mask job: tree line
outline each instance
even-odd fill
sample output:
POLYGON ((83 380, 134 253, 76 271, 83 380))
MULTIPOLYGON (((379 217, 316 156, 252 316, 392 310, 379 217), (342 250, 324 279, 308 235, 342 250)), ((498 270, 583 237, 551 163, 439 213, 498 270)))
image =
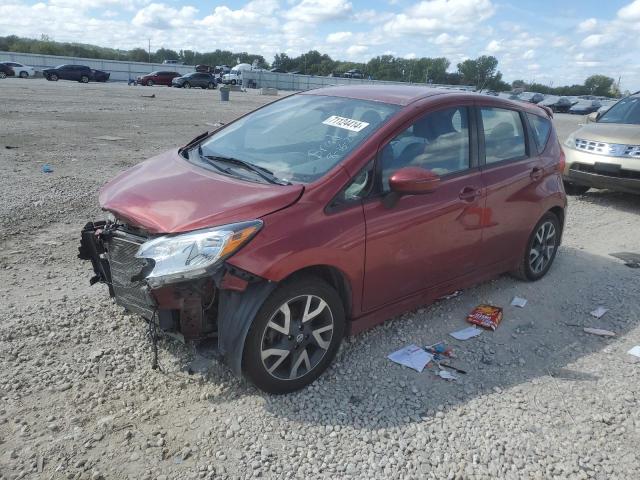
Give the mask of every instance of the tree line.
POLYGON ((556 87, 517 80, 509 84, 503 81, 496 57, 483 55, 475 59, 468 59, 457 64, 454 72, 451 68, 451 62, 445 57, 429 58, 425 57, 409 59, 388 55, 377 56, 364 63, 335 60, 328 55, 314 50, 292 57, 284 53, 277 53, 271 65, 260 55, 218 49, 203 53, 190 50, 174 50, 162 48, 150 52, 142 48, 123 50, 78 43, 56 42, 44 34, 39 40, 12 36, 0 37, 0 51, 4 51, 139 62, 160 63, 165 60, 177 60, 189 65, 234 65, 238 63, 255 63, 261 68, 278 68, 288 72, 296 71, 302 74, 325 76, 329 75, 340 76, 349 70, 358 69, 368 78, 379 80, 402 81, 413 83, 425 83, 472 86, 477 90, 509 91, 513 89, 529 90, 545 94, 616 96, 620 95, 613 78, 602 75, 594 75, 588 78, 583 85, 560 86, 556 87))

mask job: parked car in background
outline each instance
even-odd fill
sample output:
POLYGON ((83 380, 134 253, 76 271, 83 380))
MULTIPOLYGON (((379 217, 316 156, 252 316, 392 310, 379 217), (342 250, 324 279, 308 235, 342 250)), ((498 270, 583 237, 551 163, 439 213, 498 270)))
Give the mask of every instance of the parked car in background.
POLYGON ((188 89, 194 87, 199 87, 205 89, 216 89, 217 84, 216 78, 212 74, 206 73, 195 72, 176 77, 172 79, 172 86, 175 87, 188 89))
POLYGON ((261 389, 273 393, 292 392, 312 382, 329 366, 346 333, 354 334, 449 293, 509 271, 526 280, 540 280, 550 269, 560 245, 567 201, 561 184, 562 152, 549 113, 538 106, 477 94, 400 85, 355 86, 312 89, 262 107, 211 133, 200 135, 180 149, 165 152, 120 174, 100 190, 100 207, 114 215, 110 221, 89 222, 83 230, 79 257, 91 261, 97 280, 105 283, 117 303, 149 320, 153 326, 196 344, 207 339, 217 342, 220 355, 236 374, 243 373, 261 389))
POLYGON ((184 63, 184 62, 177 60, 173 59, 163 60, 162 64, 167 65, 183 65, 184 63))
POLYGON ((620 100, 603 113, 592 112, 588 118, 588 123, 570 135, 565 142, 566 166, 564 171, 565 189, 568 194, 583 194, 591 188, 604 188, 626 192, 640 194, 640 92, 620 100))
POLYGON ((174 78, 181 76, 180 73, 173 71, 156 71, 145 75, 137 77, 137 83, 141 85, 148 86, 160 85, 171 86, 174 78))
POLYGON ((195 70, 196 72, 205 73, 215 73, 215 67, 208 65, 202 64, 200 64, 195 66, 195 70))
POLYGON ((16 76, 21 78, 25 78, 34 77, 37 71, 34 67, 28 66, 16 62, 12 62, 6 61, 1 63, 12 68, 16 76))
POLYGON ((223 75, 231 71, 231 68, 227 65, 219 65, 215 67, 215 73, 219 75, 223 75))
POLYGON ((287 71, 281 68, 277 67, 275 68, 271 68, 269 71, 273 73, 287 73, 287 71))
POLYGON ((12 67, 9 66, 4 64, 5 63, 0 63, 0 79, 3 79, 8 77, 15 76, 15 73, 12 67))
POLYGON ((521 101, 523 101, 536 104, 544 100, 544 95, 540 93, 534 92, 522 92, 522 93, 518 95, 517 99, 521 101))
POLYGON ((539 105, 544 106, 551 108, 553 112, 558 113, 567 113, 573 104, 577 102, 577 99, 574 101, 567 97, 550 95, 545 97, 545 99, 540 102, 539 105))
POLYGON ((606 99, 608 100, 600 100, 601 104, 600 108, 597 111, 598 114, 601 115, 608 111, 616 102, 617 104, 617 100, 612 100, 606 99))
POLYGON ((87 83, 90 81, 105 82, 109 79, 110 75, 109 73, 102 71, 89 68, 91 67, 80 65, 61 65, 57 67, 43 70, 43 75, 48 81, 69 80, 78 81, 82 83, 87 83))
POLYGON ((601 106, 600 100, 581 99, 569 108, 569 113, 574 114, 579 114, 586 115, 597 111, 601 106))
POLYGON ((349 78, 360 79, 364 78, 364 74, 358 69, 352 69, 347 71, 343 74, 344 79, 345 78, 349 78))

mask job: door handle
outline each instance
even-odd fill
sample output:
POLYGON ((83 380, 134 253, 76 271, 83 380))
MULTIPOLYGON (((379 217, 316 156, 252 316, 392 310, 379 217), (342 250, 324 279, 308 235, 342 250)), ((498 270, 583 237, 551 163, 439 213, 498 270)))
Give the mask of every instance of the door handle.
POLYGON ((534 167, 531 172, 530 175, 531 179, 535 181, 541 179, 544 173, 544 169, 540 167, 534 167))
POLYGON ((464 201, 470 202, 474 200, 478 196, 479 196, 481 192, 478 188, 470 186, 467 186, 462 189, 459 194, 459 198, 464 201))

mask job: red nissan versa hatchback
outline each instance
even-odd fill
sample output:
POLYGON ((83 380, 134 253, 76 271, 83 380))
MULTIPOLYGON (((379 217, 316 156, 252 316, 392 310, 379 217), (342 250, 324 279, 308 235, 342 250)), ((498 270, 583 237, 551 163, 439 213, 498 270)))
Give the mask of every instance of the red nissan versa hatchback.
POLYGON ((289 96, 248 114, 214 132, 201 135, 182 148, 159 155, 124 172, 101 188, 100 206, 113 215, 111 220, 88 223, 83 230, 79 257, 92 262, 95 275, 90 283, 105 282, 117 303, 147 319, 154 336, 156 327, 193 343, 215 338, 220 355, 237 375, 243 372, 259 389, 274 393, 292 392, 310 383, 329 366, 345 334, 354 334, 440 296, 508 271, 526 280, 539 280, 550 268, 560 243, 567 203, 562 183, 563 155, 547 109, 483 95, 407 86, 355 86, 325 88, 289 96))

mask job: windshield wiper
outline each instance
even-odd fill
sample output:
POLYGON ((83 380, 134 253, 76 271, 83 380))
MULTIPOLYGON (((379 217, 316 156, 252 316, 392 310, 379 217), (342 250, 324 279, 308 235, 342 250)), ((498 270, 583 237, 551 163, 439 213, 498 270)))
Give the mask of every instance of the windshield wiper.
POLYGON ((203 153, 201 145, 198 145, 197 150, 197 152, 201 160, 217 169, 219 171, 227 174, 231 174, 231 172, 228 168, 224 168, 212 161, 206 156, 203 153))
POLYGON ((200 147, 199 152, 203 158, 209 159, 215 161, 239 166, 256 174, 270 183, 281 185, 291 185, 291 183, 285 180, 283 180, 275 176, 271 171, 264 167, 258 166, 240 159, 229 157, 210 155, 202 155, 200 147))

